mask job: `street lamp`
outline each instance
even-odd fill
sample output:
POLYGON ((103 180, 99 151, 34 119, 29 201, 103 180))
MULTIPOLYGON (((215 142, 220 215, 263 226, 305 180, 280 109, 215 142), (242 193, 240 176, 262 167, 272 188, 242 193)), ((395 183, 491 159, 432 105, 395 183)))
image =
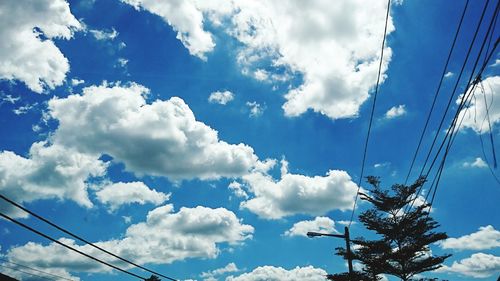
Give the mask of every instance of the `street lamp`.
POLYGON ((322 236, 341 238, 345 239, 346 245, 346 254, 348 262, 349 271, 349 275, 352 279, 353 274, 352 255, 351 256, 350 241, 349 230, 347 226, 346 225, 344 234, 331 234, 325 233, 311 232, 307 232, 307 236, 310 238, 322 236))

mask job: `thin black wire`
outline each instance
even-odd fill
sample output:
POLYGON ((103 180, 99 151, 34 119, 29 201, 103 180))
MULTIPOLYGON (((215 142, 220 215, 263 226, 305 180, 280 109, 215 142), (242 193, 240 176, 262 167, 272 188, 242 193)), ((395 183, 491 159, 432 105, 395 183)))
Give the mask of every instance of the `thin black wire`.
POLYGON ((429 110, 425 124, 421 133, 419 141, 412 160, 408 173, 405 180, 405 185, 406 185, 410 176, 423 140, 426 131, 431 117, 438 97, 441 89, 442 84, 444 80, 451 57, 457 40, 458 36, 460 32, 469 2, 469 0, 467 0, 465 5, 457 28, 454 37, 452 44, 450 48, 446 62, 437 88, 434 97, 430 110, 429 110))
POLYGON ((151 273, 167 279, 173 281, 177 281, 176 279, 166 276, 162 274, 149 269, 135 263, 129 260, 119 256, 100 247, 85 239, 80 236, 75 234, 70 231, 59 226, 45 218, 33 212, 19 204, 1 194, 0 193, 0 198, 9 203, 26 212, 40 220, 65 233, 97 249, 118 259, 139 268, 151 273))
POLYGON ((21 264, 6 260, 7 259, 2 259, 4 262, 15 265, 21 267, 29 269, 33 271, 34 271, 48 275, 61 279, 72 281, 74 281, 74 280, 54 274, 50 273, 40 270, 30 267, 26 265, 21 264))
MULTIPOLYGON (((432 198, 430 204, 432 207, 439 184, 446 160, 454 140, 453 134, 457 135, 456 134, 466 114, 463 115, 458 127, 456 126, 459 114, 467 103, 467 99, 472 100, 471 96, 473 95, 474 90, 477 85, 481 80, 481 76, 483 72, 487 65, 487 63, 491 58, 497 47, 500 40, 500 38, 497 38, 493 49, 490 54, 485 56, 487 59, 485 60, 472 85, 472 88, 468 95, 464 95, 454 117, 451 130, 451 134, 445 151, 443 156, 438 175, 432 198)), ((499 11, 500 5, 500 1, 498 1, 495 10, 495 12, 486 33, 486 36, 483 42, 474 66, 468 83, 466 89, 469 89, 472 78, 478 63, 480 59, 489 34, 491 30, 493 24, 499 11)))
MULTIPOLYGON (((500 38, 497 39, 493 48, 489 55, 485 55, 486 59, 474 80, 472 80, 477 66, 481 57, 489 35, 493 24, 495 21, 499 11, 500 1, 498 1, 495 10, 484 39, 477 57, 466 87, 465 93, 462 97, 461 101, 453 119, 450 127, 447 131, 445 136, 425 176, 427 178, 443 147, 448 139, 448 142, 437 174, 437 178, 431 202, 431 207, 434 200, 444 167, 445 162, 449 153, 451 147, 455 138, 454 136, 459 115, 462 110, 467 103, 468 99, 471 98, 474 89, 477 84, 481 80, 481 76, 485 69, 489 60, 490 60, 498 45, 500 38)), ((486 3, 480 22, 481 24, 488 3, 486 3)), ((415 201, 415 197, 407 210, 411 209, 415 201)), ((421 186, 416 194, 419 194, 422 188, 421 186)), ((479 24, 476 30, 477 32, 480 26, 479 24)), ((446 113, 445 111, 443 118, 445 117, 446 113)), ((464 116, 462 116, 461 124, 464 116)), ((460 79, 457 80, 457 85, 460 79)), ((466 60, 468 60, 468 55, 466 60)), ((455 89, 453 93, 454 96, 455 89)))
POLYGON ((118 267, 93 256, 85 253, 73 247, 63 243, 55 239, 50 236, 43 233, 7 215, 1 212, 0 211, 0 216, 18 225, 31 231, 32 232, 49 240, 60 245, 77 253, 107 266, 127 274, 142 280, 147 280, 147 278, 142 277, 136 274, 118 267))
POLYGON ((387 5, 386 17, 385 19, 384 34, 382 42, 381 53, 379 64, 377 79, 372 107, 371 112, 367 135, 366 137, 362 162, 361 168, 361 172, 359 178, 357 191, 356 193, 352 211, 349 223, 348 228, 351 226, 353 219, 358 198, 364 171, 368 145, 370 135, 374 114, 380 79, 381 70, 383 59, 385 42, 387 31, 388 19, 390 10, 390 6, 391 0, 388 0, 387 5))
MULTIPOLYGON (((489 113, 489 109, 487 104, 486 95, 482 81, 481 80, 480 84, 482 91, 484 99, 486 114, 486 116, 488 123, 489 130, 490 142, 492 149, 493 160, 493 164, 494 168, 497 168, 497 163, 496 154, 493 136, 491 123, 489 113)), ((481 128, 482 130, 482 125, 481 128)))
MULTIPOLYGON (((483 20, 489 4, 489 0, 487 0, 482 12, 481 17, 476 28, 475 32, 467 53, 459 75, 456 82, 453 90, 448 101, 447 105, 442 117, 434 138, 421 170, 419 176, 422 176, 433 150, 442 127, 446 118, 447 113, 450 107, 463 74, 471 53, 472 53, 473 47, 481 26, 483 20)), ((473 75, 473 72, 470 74, 473 75)))
POLYGON ((0 264, 0 267, 3 267, 12 270, 16 271, 33 276, 38 277, 43 279, 52 280, 57 280, 49 277, 39 275, 22 270, 21 270, 17 268, 12 267, 0 264))
MULTIPOLYGON (((450 107, 454 97, 460 81, 463 74, 471 53, 473 49, 475 41, 479 32, 482 23, 489 4, 489 0, 485 4, 480 19, 478 23, 472 40, 469 46, 465 59, 463 63, 452 92, 449 99, 445 110, 440 121, 440 123, 432 142, 419 175, 419 179, 421 177, 427 178, 445 143, 449 133, 449 129, 447 132, 432 162, 431 166, 428 171, 423 177, 423 175, 431 154, 433 150, 440 132, 445 120, 448 111, 450 107)), ((424 185, 421 185, 415 194, 414 198, 410 200, 412 202, 405 209, 403 214, 409 212, 413 206, 416 199, 423 189, 424 185)), ((470 74, 473 75, 474 71, 470 74)), ((428 191, 431 192, 431 190, 428 191)))

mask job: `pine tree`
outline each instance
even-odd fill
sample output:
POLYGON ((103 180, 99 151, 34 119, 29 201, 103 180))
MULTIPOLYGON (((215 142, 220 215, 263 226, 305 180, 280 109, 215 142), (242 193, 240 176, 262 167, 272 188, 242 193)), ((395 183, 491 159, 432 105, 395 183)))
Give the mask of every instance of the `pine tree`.
MULTIPOLYGON (((381 239, 369 241, 359 238, 356 242, 359 248, 352 253, 354 259, 360 261, 364 267, 363 271, 356 274, 362 274, 369 277, 361 280, 378 280, 378 274, 387 274, 399 277, 403 281, 411 280, 417 274, 437 269, 449 255, 432 256, 428 245, 447 238, 446 232, 433 232, 440 225, 429 216, 429 205, 424 203, 418 206, 412 206, 413 197, 417 191, 426 182, 422 177, 413 184, 408 186, 396 184, 391 187, 391 191, 380 189, 380 180, 376 177, 368 177, 368 183, 373 187, 369 194, 360 193, 360 198, 372 204, 372 208, 362 213, 359 217, 360 222, 368 229, 376 232, 381 239)), ((342 274, 329 276, 329 280, 341 280, 342 274)), ((345 249, 339 248, 336 253, 345 257, 345 249)))

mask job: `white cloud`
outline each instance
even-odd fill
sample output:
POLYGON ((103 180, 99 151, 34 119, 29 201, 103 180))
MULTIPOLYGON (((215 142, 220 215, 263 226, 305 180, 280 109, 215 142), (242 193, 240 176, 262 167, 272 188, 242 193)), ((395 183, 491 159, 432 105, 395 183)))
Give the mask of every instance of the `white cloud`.
POLYGON ((324 176, 318 176, 310 177, 302 175, 289 173, 282 175, 280 180, 275 180, 264 171, 255 171, 248 175, 242 177, 254 197, 241 203, 241 207, 250 210, 262 218, 271 219, 277 219, 296 214, 322 215, 331 210, 351 210, 357 189, 357 185, 352 181, 350 176, 345 171, 335 170, 331 170, 324 176))
POLYGON ((216 269, 208 272, 204 272, 199 276, 203 278, 205 279, 203 280, 218 280, 214 278, 228 273, 237 272, 241 270, 238 268, 235 263, 232 262, 228 264, 225 267, 216 269))
MULTIPOLYGON (((175 214, 172 205, 164 205, 149 212, 146 221, 129 226, 123 238, 98 242, 94 244, 140 264, 150 263, 155 264, 164 264, 188 258, 216 258, 220 251, 218 245, 222 243, 241 244, 244 240, 252 238, 253 226, 243 224, 234 213, 223 208, 212 209, 204 207, 188 208, 182 208, 175 214)), ((54 243, 46 245, 30 242, 24 245, 13 247, 7 251, 6 258, 10 261, 31 265, 44 270, 49 268, 63 270, 69 272, 100 272, 110 270, 95 262, 68 250, 54 243)), ((108 261, 113 260, 101 252, 87 245, 80 246, 70 239, 61 238, 59 240, 89 254, 108 261)), ((126 267, 123 263, 119 263, 121 267, 126 267)))
POLYGON ((95 39, 100 41, 109 40, 113 40, 118 36, 118 32, 113 28, 112 29, 108 31, 106 30, 97 30, 93 29, 88 31, 93 35, 95 39))
POLYGON ((225 92, 218 91, 211 93, 208 100, 211 103, 217 103, 222 105, 226 105, 226 104, 234 99, 234 94, 231 92, 226 90, 225 92))
POLYGON ((266 70, 262 69, 256 69, 258 70, 254 71, 254 78, 261 81, 265 81, 268 80, 269 76, 269 74, 266 70))
POLYGON ((73 78, 72 80, 71 78, 71 85, 73 86, 77 86, 82 84, 86 82, 82 79, 77 79, 73 78))
POLYGON ((389 162, 385 162, 381 163, 378 163, 374 164, 374 168, 382 168, 390 166, 392 164, 389 162))
POLYGON ((265 110, 265 106, 263 106, 260 104, 254 101, 252 102, 246 102, 246 104, 250 111, 249 115, 251 116, 249 117, 258 117, 262 115, 264 110, 265 110))
MULTIPOLYGON (((291 89, 285 96, 286 102, 283 107, 286 116, 298 116, 311 109, 333 119, 355 117, 358 113, 359 107, 368 97, 369 90, 375 85, 385 15, 385 4, 378 1, 372 1, 368 4, 364 1, 341 1, 333 5, 326 1, 305 2, 301 1, 274 2, 254 1, 236 1, 239 11, 233 15, 231 33, 235 37, 245 46, 239 54, 239 61, 243 67, 252 67, 268 60, 272 61, 271 66, 288 68, 293 72, 302 74, 303 82, 299 87, 291 89), (301 21, 293 20, 300 17, 301 21)), ((391 50, 386 47, 382 72, 384 73, 390 60, 391 50)), ((394 30, 391 18, 387 32, 394 30)))
POLYGON ((38 103, 33 103, 35 104, 27 104, 19 107, 13 110, 13 113, 17 115, 20 115, 28 113, 31 110, 37 107, 38 103))
POLYGON ((110 211, 114 211, 123 205, 135 203, 143 205, 147 203, 151 203, 156 205, 160 205, 169 199, 171 194, 167 194, 151 189, 142 182, 129 182, 127 183, 120 182, 114 183, 105 186, 100 190, 96 192, 96 197, 100 202, 109 206, 110 211))
POLYGON ((0 106, 3 102, 7 102, 13 104, 14 104, 21 99, 19 98, 21 97, 14 97, 11 95, 4 95, 2 91, 2 95, 0 97, 1 101, 0 106))
POLYGON ((490 66, 495 67, 496 67, 500 65, 500 59, 496 59, 494 63, 490 66))
POLYGON ((452 72, 448 72, 443 76, 446 78, 450 78, 454 76, 454 73, 452 72))
POLYGON ((205 60, 206 58, 206 53, 211 52, 216 46, 211 34, 203 29, 203 24, 204 20, 203 13, 200 8, 196 6, 195 1, 176 0, 159 2, 155 0, 123 0, 121 1, 131 5, 136 9, 139 10, 143 9, 161 17, 167 23, 177 32, 177 37, 188 50, 190 54, 205 60))
MULTIPOLYGON (((88 197, 87 191, 88 187, 86 180, 90 177, 101 176, 105 174, 106 164, 92 155, 83 154, 71 149, 58 145, 50 145, 45 142, 37 142, 32 145, 29 153, 29 157, 26 158, 9 151, 0 152, 0 191, 9 198, 20 203, 43 199, 69 199, 74 201, 80 205, 86 207, 91 207, 92 204, 88 197)), ((14 216, 19 217, 26 217, 27 215, 14 208, 2 201, 0 204, 0 209, 8 212, 14 216)))
POLYGON ((238 276, 230 276, 225 280, 227 281, 280 281, 284 280, 291 281, 324 281, 327 274, 324 270, 319 268, 315 268, 311 266, 303 267, 297 267, 293 269, 289 270, 280 267, 268 266, 256 267, 252 272, 242 274, 238 276))
MULTIPOLYGON (((368 99, 370 90, 375 86, 385 19, 386 4, 382 1, 373 1, 349 0, 337 1, 335 6, 328 1, 292 1, 280 2, 235 0, 231 1, 202 1, 196 0, 160 2, 152 0, 121 0, 139 9, 142 8, 160 16, 178 32, 177 37, 193 55, 204 58, 206 53, 212 51, 215 45, 212 34, 203 28, 203 24, 209 20, 216 28, 223 29, 242 44, 237 59, 245 73, 253 74, 258 80, 266 77, 258 70, 264 65, 268 65, 273 71, 285 73, 282 77, 288 77, 290 73, 299 74, 303 81, 301 85, 292 89, 285 95, 286 101, 283 108, 287 116, 298 116, 310 109, 334 119, 355 117, 362 103, 368 99)), ((382 68, 382 83, 385 78, 385 72, 391 59, 391 49, 386 46, 382 68)), ((389 16, 388 33, 393 31, 392 17, 389 16)))
POLYGON ((131 223, 132 219, 132 217, 130 216, 122 216, 123 219, 126 224, 127 224, 131 223))
POLYGON ((86 87, 81 95, 77 94, 71 95, 66 98, 55 98, 49 101, 49 115, 60 123, 53 137, 54 141, 62 145, 75 148, 85 153, 110 155, 117 161, 123 162, 128 170, 140 175, 144 174, 162 176, 166 176, 174 180, 198 178, 203 179, 216 179, 222 177, 236 177, 247 173, 259 161, 251 147, 244 144, 232 145, 218 139, 217 132, 203 123, 196 120, 194 114, 181 98, 173 97, 166 101, 157 100, 149 104, 144 100, 149 91, 144 87, 134 83, 127 85, 106 85, 86 87))
POLYGON ((334 221, 327 217, 317 217, 313 220, 309 220, 301 221, 296 223, 288 230, 283 234, 286 236, 306 236, 307 232, 316 232, 331 233, 335 233, 339 232, 335 229, 335 225, 334 221))
POLYGON ((248 199, 249 197, 248 195, 242 187, 243 186, 241 183, 234 181, 228 185, 228 188, 238 197, 248 199))
POLYGON ((483 250, 495 248, 500 246, 500 231, 496 230, 493 226, 489 225, 484 227, 480 227, 478 231, 471 234, 467 235, 457 238, 449 238, 445 240, 440 242, 439 244, 443 249, 466 250, 483 250))
POLYGON ((471 257, 457 261, 453 262, 452 266, 444 266, 437 270, 437 272, 442 272, 457 273, 475 278, 485 278, 493 276, 496 278, 496 274, 500 271, 500 257, 488 254, 480 253, 474 253, 471 257))
POLYGON ((399 106, 394 106, 389 109, 385 114, 385 118, 388 119, 394 119, 394 118, 402 116, 406 114, 406 110, 405 105, 397 105, 399 106))
POLYGON ((482 158, 478 157, 472 162, 469 162, 465 161, 462 165, 463 167, 468 168, 484 168, 488 166, 487 164, 482 158))
MULTIPOLYGON (((488 122, 485 120, 486 116, 486 112, 485 99, 479 84, 475 91, 476 98, 472 100, 469 108, 467 112, 464 108, 458 116, 458 120, 464 118, 462 124, 463 129, 469 128, 473 130, 478 134, 489 132, 488 122)), ((486 101, 488 104, 489 117, 493 126, 495 124, 500 122, 500 99, 498 95, 500 92, 500 76, 493 76, 485 79, 482 83, 484 87, 486 97, 486 101)), ((458 105, 460 102, 461 96, 456 100, 458 105)))
POLYGON ((0 1, 0 9, 2 13, 0 20, 0 65, 0 79, 19 80, 26 84, 32 91, 40 93, 47 89, 52 89, 62 84, 69 69, 69 62, 54 43, 53 39, 70 39, 75 31, 83 28, 70 11, 69 4, 63 0, 36 0, 34 1, 0 1))
POLYGON ((119 67, 125 68, 127 65, 129 61, 128 59, 123 58, 119 58, 118 57, 116 66, 119 67))

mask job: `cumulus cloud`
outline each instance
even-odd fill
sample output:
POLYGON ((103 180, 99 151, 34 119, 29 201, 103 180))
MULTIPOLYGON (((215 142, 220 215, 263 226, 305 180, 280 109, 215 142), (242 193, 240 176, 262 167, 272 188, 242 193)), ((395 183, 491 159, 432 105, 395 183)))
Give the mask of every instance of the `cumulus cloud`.
POLYGON ((99 30, 93 29, 89 30, 89 31, 96 40, 102 41, 109 40, 113 40, 118 36, 118 32, 113 28, 110 30, 99 30))
MULTIPOLYGON (((195 208, 182 208, 175 213, 171 204, 156 208, 148 213, 146 221, 129 226, 122 238, 98 242, 94 244, 140 264, 150 263, 155 264, 164 264, 188 258, 215 258, 220 253, 218 244, 227 243, 236 245, 252 237, 253 227, 242 223, 233 212, 223 208, 213 209, 199 206, 195 208)), ((29 242, 24 245, 11 248, 7 252, 5 258, 11 261, 30 265, 42 269, 57 269, 69 272, 101 272, 110 270, 95 262, 68 250, 54 243, 46 245, 34 242, 29 242)), ((108 261, 113 260, 97 250, 87 245, 79 245, 71 239, 61 238, 59 240, 89 254, 108 261)), ((119 266, 125 266, 122 262, 119 266)))
MULTIPOLYGON (((2 194, 15 201, 20 203, 43 199, 69 199, 74 201, 80 205, 86 207, 91 207, 92 205, 87 193, 88 185, 86 182, 89 177, 104 176, 107 165, 101 161, 94 155, 83 154, 73 149, 58 145, 45 142, 36 142, 30 147, 29 157, 22 157, 10 151, 6 151, 0 152, 0 190, 2 194)), ((16 217, 26 217, 27 215, 14 208, 2 201, 0 204, 0 210, 5 211, 16 217)))
MULTIPOLYGON (((177 37, 193 55, 204 58, 206 53, 212 51, 215 45, 212 34, 204 29, 204 22, 211 22, 215 28, 219 27, 240 42, 242 46, 236 58, 244 73, 252 74, 258 80, 269 78, 261 67, 266 64, 273 72, 282 73, 281 77, 288 77, 291 72, 304 81, 297 87, 291 89, 285 94, 286 101, 283 107, 286 116, 298 116, 310 109, 334 119, 356 117, 361 104, 368 99, 370 90, 375 86, 385 19, 386 4, 381 1, 358 1, 344 0, 332 5, 327 1, 304 2, 299 0, 282 2, 254 1, 201 1, 197 0, 160 2, 152 0, 122 0, 138 9, 144 9, 163 18, 177 32, 177 37)), ((382 69, 382 82, 385 78, 385 72, 391 59, 391 49, 386 46, 382 69)), ((389 17, 388 34, 393 31, 392 17, 389 17)))
POLYGON ((248 195, 243 188, 243 185, 235 180, 228 185, 228 188, 238 197, 248 199, 249 197, 248 195))
MULTIPOLYGON (((488 107, 489 115, 492 125, 500 122, 500 99, 498 95, 500 92, 500 76, 493 76, 485 79, 482 83, 484 87, 484 96, 480 86, 475 91, 476 98, 471 100, 471 102, 467 112, 464 108, 458 116, 458 120, 464 118, 462 124, 462 129, 466 129, 469 128, 473 130, 478 134, 482 134, 489 131, 489 127, 486 118, 487 109, 485 103, 485 96, 488 107)), ((458 105, 460 102, 460 97, 457 101, 458 105)))
POLYGON ((443 76, 446 78, 450 78, 454 76, 454 73, 452 72, 448 72, 443 76))
POLYGON ((385 118, 388 119, 393 119, 399 117, 400 117, 406 114, 406 109, 405 105, 397 105, 399 106, 394 106, 389 109, 385 114, 385 118))
MULTIPOLYGON (((188 50, 190 54, 205 60, 206 54, 214 49, 215 43, 211 34, 203 29, 204 17, 200 5, 204 4, 195 5, 197 1, 188 1, 180 0, 160 2, 153 0, 123 0, 121 1, 131 5, 138 10, 143 9, 161 17, 167 23, 177 32, 177 37, 188 50)), ((224 5, 219 6, 223 7, 224 5)))
MULTIPOLYGON (((241 203, 241 207, 247 209, 263 218, 270 219, 277 219, 296 214, 322 215, 331 210, 351 210, 357 189, 357 185, 352 181, 350 176, 345 171, 335 170, 331 170, 324 176, 318 176, 310 177, 302 175, 286 173, 281 175, 281 180, 276 180, 267 174, 267 170, 263 169, 244 176, 243 179, 249 190, 253 194, 252 198, 241 203)), ((274 162, 267 164, 269 169, 274 162)))
POLYGON ((228 264, 225 267, 216 269, 208 272, 204 272, 199 276, 203 278, 205 279, 203 280, 218 280, 214 278, 228 273, 231 273, 241 271, 239 270, 235 263, 232 262, 228 264))
POLYGON ((335 228, 335 222, 327 217, 317 217, 313 220, 309 220, 301 221, 296 223, 288 230, 283 234, 286 236, 308 236, 306 235, 309 231, 313 232, 334 233, 339 232, 335 228))
POLYGON ((74 78, 72 79, 71 80, 71 85, 73 86, 77 86, 82 84, 86 82, 82 79, 78 79, 74 78))
POLYGON ((458 273, 465 276, 469 276, 475 278, 485 278, 493 276, 496 278, 496 274, 500 271, 500 257, 488 254, 480 253, 474 253, 471 257, 463 259, 459 261, 455 261, 451 266, 444 266, 437 270, 437 272, 441 272, 458 273))
POLYGON ((262 115, 266 107, 254 101, 252 102, 246 102, 247 107, 248 107, 250 112, 249 115, 251 117, 257 117, 262 115))
POLYGON ((488 165, 482 158, 478 157, 472 162, 467 162, 467 161, 462 164, 463 167, 468 168, 484 168, 488 166, 488 165))
POLYGON ((174 180, 198 178, 203 179, 216 179, 222 177, 236 177, 247 173, 258 161, 251 147, 244 144, 229 144, 219 139, 216 131, 203 123, 196 120, 194 114, 182 99, 173 97, 166 101, 158 100, 151 103, 146 103, 146 97, 149 91, 144 87, 134 83, 126 85, 102 85, 83 88, 83 93, 71 95, 65 98, 55 98, 49 101, 49 115, 60 123, 52 138, 61 145, 76 148, 83 153, 111 155, 116 161, 123 162, 128 170, 140 175, 144 174, 169 177, 174 180))
POLYGON ((256 267, 252 272, 242 274, 238 276, 229 276, 226 281, 277 281, 285 280, 292 281, 324 281, 327 274, 324 270, 319 268, 315 268, 311 266, 303 267, 297 267, 291 270, 287 270, 281 267, 268 266, 256 267))
POLYGON ((29 1, 23 0, 21 1, 0 1, 0 9, 2 13, 0 20, 0 65, 0 79, 15 80, 22 81, 30 89, 35 92, 40 93, 47 89, 52 89, 62 84, 69 69, 69 64, 67 59, 54 43, 53 39, 68 39, 72 38, 74 31, 81 29, 82 27, 78 20, 72 15, 68 3, 63 0, 43 0, 29 1))
POLYGON ((439 244, 443 249, 466 250, 485 250, 500 247, 500 231, 496 230, 492 225, 487 225, 489 226, 480 227, 478 231, 471 234, 467 235, 457 238, 449 238, 445 240, 440 242, 439 244))
POLYGON ((123 205, 135 203, 143 205, 147 203, 151 203, 156 205, 160 205, 169 199, 171 194, 162 193, 150 188, 142 182, 129 182, 127 183, 120 182, 107 185, 98 191, 96 193, 97 200, 104 204, 109 205, 110 211, 114 211, 123 205))
POLYGON ((226 105, 226 104, 234 99, 234 95, 233 93, 229 91, 225 91, 221 92, 222 91, 217 91, 212 93, 211 93, 208 100, 211 103, 217 103, 222 105, 226 105))

